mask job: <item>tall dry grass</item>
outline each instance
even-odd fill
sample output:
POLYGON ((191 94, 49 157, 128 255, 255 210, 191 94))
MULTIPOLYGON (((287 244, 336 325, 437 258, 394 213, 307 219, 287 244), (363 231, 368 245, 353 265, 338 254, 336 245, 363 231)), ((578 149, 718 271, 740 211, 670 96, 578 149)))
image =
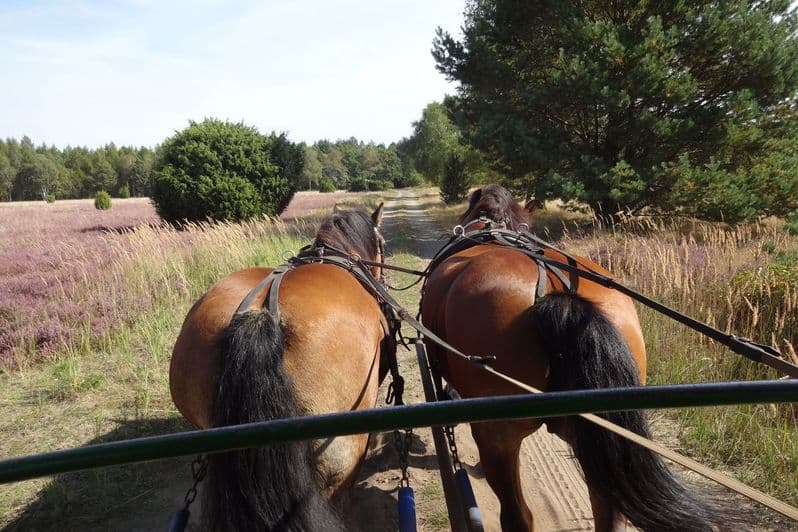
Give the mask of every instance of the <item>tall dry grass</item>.
MULTIPOLYGON (((797 363, 798 329, 798 239, 786 233, 780 224, 772 221, 732 226, 669 218, 628 218, 609 222, 595 218, 589 225, 565 230, 560 245, 570 250, 577 250, 609 268, 613 273, 644 294, 723 331, 777 347, 789 361, 797 363)), ((716 466, 730 469, 742 480, 794 503, 798 502, 798 404, 770 404, 680 410, 676 414, 681 422, 681 438, 695 453, 716 466)), ((750 361, 707 338, 650 309, 639 306, 648 353, 650 383, 657 384, 765 379, 781 377, 774 370, 750 361)))

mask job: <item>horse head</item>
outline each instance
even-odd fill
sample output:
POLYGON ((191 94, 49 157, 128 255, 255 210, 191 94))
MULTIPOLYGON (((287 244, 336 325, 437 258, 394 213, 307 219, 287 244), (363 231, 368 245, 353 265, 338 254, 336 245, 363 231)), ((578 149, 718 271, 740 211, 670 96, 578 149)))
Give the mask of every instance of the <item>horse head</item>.
POLYGON ((534 210, 536 202, 532 199, 523 208, 507 189, 497 184, 489 184, 471 193, 468 207, 459 220, 460 225, 467 226, 470 230, 483 228, 490 222, 511 230, 519 230, 524 226, 528 226, 528 218, 534 210))
MULTIPOLYGON (((384 258, 384 239, 379 228, 382 220, 384 203, 381 203, 371 215, 361 210, 336 210, 329 216, 322 221, 314 242, 314 247, 342 251, 351 256, 370 261, 381 263, 384 258)), ((383 272, 380 267, 374 266, 371 271, 375 277, 380 278, 383 272)))

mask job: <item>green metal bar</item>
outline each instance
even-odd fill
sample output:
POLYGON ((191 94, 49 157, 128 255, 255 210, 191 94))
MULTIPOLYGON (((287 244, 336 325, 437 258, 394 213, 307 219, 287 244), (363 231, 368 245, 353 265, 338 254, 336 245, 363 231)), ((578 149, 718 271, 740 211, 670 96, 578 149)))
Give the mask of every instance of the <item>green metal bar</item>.
POLYGON ((0 483, 14 482, 59 473, 113 465, 246 448, 273 443, 433 425, 508 419, 549 417, 636 409, 669 408, 755 403, 798 402, 798 380, 765 381, 659 386, 559 392, 532 395, 526 394, 501 397, 429 403, 279 420, 120 441, 9 459, 0 461, 0 483))

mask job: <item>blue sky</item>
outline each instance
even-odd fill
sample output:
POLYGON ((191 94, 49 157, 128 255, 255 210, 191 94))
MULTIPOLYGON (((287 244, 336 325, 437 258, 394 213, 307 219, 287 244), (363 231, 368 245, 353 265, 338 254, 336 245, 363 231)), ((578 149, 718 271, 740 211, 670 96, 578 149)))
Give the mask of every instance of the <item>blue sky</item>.
POLYGON ((409 135, 425 104, 456 91, 435 69, 430 51, 436 25, 459 34, 465 0, 343 0, 201 1, 185 2, 139 0, 47 2, 0 0, 0 138, 28 136, 37 144, 100 146, 112 140, 118 145, 156 145, 193 120, 214 117, 252 124, 263 132, 286 131, 294 142, 355 137, 365 141, 390 142, 409 135))

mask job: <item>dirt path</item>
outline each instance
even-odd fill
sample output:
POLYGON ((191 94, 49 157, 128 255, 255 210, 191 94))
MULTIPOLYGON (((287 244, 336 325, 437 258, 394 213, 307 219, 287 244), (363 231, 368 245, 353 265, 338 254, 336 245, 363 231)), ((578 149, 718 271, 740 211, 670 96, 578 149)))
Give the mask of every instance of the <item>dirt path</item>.
MULTIPOLYGON (((531 504, 538 531, 592 530, 592 516, 586 488, 579 469, 568 448, 561 440, 542 430, 525 441, 522 447, 521 475, 527 501, 531 504)), ((425 209, 418 197, 407 191, 397 191, 397 197, 387 203, 383 229, 390 244, 403 232, 413 236, 401 240, 398 251, 415 255, 418 259, 417 267, 423 266, 441 246, 445 236, 425 214, 425 209)), ((410 473, 411 481, 416 493, 420 525, 422 530, 447 530, 448 524, 439 475, 436 466, 430 429, 416 429, 417 438, 412 451, 410 473)), ((455 429, 461 459, 469 472, 487 531, 499 531, 499 504, 483 475, 479 464, 478 451, 467 425, 460 425, 455 429)), ((375 470, 370 456, 358 488, 368 490, 390 488, 395 494, 395 485, 398 480, 398 470, 375 470)), ((406 380, 407 391, 406 402, 423 402, 423 396, 417 371, 414 353, 400 351, 400 364, 406 380)), ((386 463, 385 458, 395 458, 395 453, 385 453, 386 436, 381 434, 376 447, 380 465, 396 468, 396 463, 386 463)), ((410 308, 417 308, 418 291, 415 295, 415 307, 408 301, 402 301, 410 308)), ((395 514, 395 507, 383 509, 395 514)))

